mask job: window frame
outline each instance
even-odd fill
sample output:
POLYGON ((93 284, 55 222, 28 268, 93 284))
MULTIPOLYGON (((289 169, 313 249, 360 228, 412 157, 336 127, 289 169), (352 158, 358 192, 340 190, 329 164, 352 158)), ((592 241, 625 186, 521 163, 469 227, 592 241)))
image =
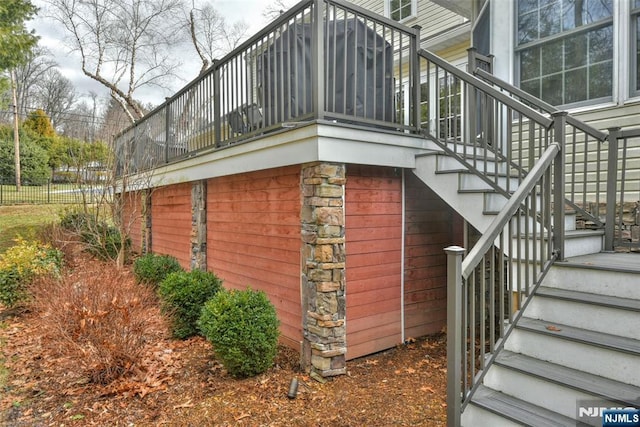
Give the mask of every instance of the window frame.
MULTIPOLYGON (((399 0, 400 2, 405 1, 410 1, 411 5, 411 11, 410 15, 396 21, 400 23, 406 23, 406 22, 417 18, 417 0, 399 0)), ((390 19, 394 19, 391 16, 391 0, 385 0, 384 5, 384 16, 390 19)))
MULTIPOLYGON (((428 129, 431 134, 441 139, 461 141, 466 133, 465 112, 463 107, 466 94, 464 82, 453 75, 448 73, 443 74, 432 71, 427 74, 422 69, 420 81, 420 126, 424 129, 428 129)), ((467 64, 453 64, 457 67, 463 66, 467 64)))
MULTIPOLYGON (((514 27, 513 31, 514 43, 513 53, 514 61, 515 80, 518 87, 522 87, 522 80, 521 57, 522 52, 551 45, 555 43, 563 43, 567 40, 583 35, 589 37, 588 34, 607 28, 611 28, 611 60, 602 61, 586 62, 584 66, 587 69, 601 63, 611 62, 611 76, 612 86, 607 96, 595 97, 573 102, 565 102, 567 95, 565 83, 565 75, 570 72, 579 70, 583 67, 576 67, 565 70, 564 63, 560 70, 554 73, 537 73, 538 84, 542 85, 542 78, 560 75, 562 87, 562 102, 553 105, 564 108, 573 108, 609 102, 615 99, 615 93, 616 89, 614 81, 616 77, 615 49, 616 45, 616 7, 612 3, 612 11, 610 16, 566 30, 560 30, 552 34, 521 43, 520 39, 519 16, 519 0, 514 5, 514 27)), ((540 92, 535 96, 542 96, 540 92)))
POLYGON ((629 62, 629 97, 635 97, 640 96, 640 78, 638 66, 640 59, 640 1, 630 0, 629 23, 630 21, 629 30, 630 51, 629 62), (636 7, 633 6, 635 2, 636 7))

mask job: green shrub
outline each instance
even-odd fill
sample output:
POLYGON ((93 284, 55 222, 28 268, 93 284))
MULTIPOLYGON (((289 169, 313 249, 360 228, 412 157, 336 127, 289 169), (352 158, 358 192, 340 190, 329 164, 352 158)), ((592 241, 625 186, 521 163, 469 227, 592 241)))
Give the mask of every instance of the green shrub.
POLYGON ((15 240, 16 244, 0 255, 0 302, 8 307, 13 307, 26 300, 29 296, 28 287, 34 277, 50 275, 59 276, 63 260, 62 253, 58 250, 34 241, 28 241, 20 237, 15 240))
MULTIPOLYGON (((46 151, 41 145, 44 138, 39 138, 30 132, 20 129, 20 161, 21 179, 23 185, 44 185, 51 176, 51 170, 48 164, 49 160, 49 156, 46 151)), ((0 126, 0 179, 11 182, 15 176, 14 148, 13 131, 9 126, 0 126)))
POLYGON ((222 282, 214 273, 197 270, 187 272, 183 271, 170 273, 160 284, 159 292, 162 302, 162 310, 171 317, 172 336, 182 339, 198 334, 197 322, 204 304, 218 293, 222 287, 222 282))
MULTIPOLYGON (((122 241, 120 231, 116 227, 103 223, 99 223, 94 226, 87 229, 81 232, 81 238, 86 243, 88 252, 102 260, 113 260, 117 259, 118 254, 122 246, 122 241)), ((125 240, 125 251, 129 251, 132 242, 128 236, 125 240)))
MULTIPOLYGON (((79 235, 86 246, 86 250, 93 255, 102 260, 116 260, 122 245, 121 235, 118 228, 103 222, 98 221, 94 215, 72 210, 64 213, 61 217, 60 223, 63 228, 79 235)), ((128 252, 131 245, 131 241, 129 237, 124 240, 125 246, 125 251, 128 252)))
POLYGON ((151 285, 155 287, 166 278, 168 274, 181 271, 183 270, 177 259, 169 255, 158 255, 151 253, 149 253, 135 260, 133 267, 133 271, 137 282, 151 285))
POLYGON ((10 308, 27 299, 28 295, 27 284, 27 278, 20 274, 17 268, 13 267, 4 270, 0 270, 0 302, 7 307, 10 308))
POLYGON ((93 215, 82 212, 75 211, 71 211, 67 210, 61 216, 60 220, 60 224, 64 229, 78 232, 85 231, 91 228, 96 222, 96 221, 93 215))
POLYGON ((215 352, 229 373, 237 377, 246 377, 256 375, 265 371, 272 365, 277 351, 278 331, 279 322, 274 308, 264 292, 249 289, 242 291, 226 291, 220 292, 205 304, 199 322, 199 326, 204 336, 212 343, 215 352))

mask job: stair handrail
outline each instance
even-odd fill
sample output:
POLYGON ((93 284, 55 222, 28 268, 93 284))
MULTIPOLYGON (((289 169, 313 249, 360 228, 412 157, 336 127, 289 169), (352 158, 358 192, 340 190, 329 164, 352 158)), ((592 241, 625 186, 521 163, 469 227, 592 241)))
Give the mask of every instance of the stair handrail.
POLYGON ((548 128, 553 125, 553 120, 542 114, 528 105, 507 95, 506 94, 472 75, 446 61, 438 56, 424 49, 420 49, 417 54, 421 56, 446 71, 454 75, 461 80, 490 95, 507 105, 513 108, 521 114, 548 128))
MULTIPOLYGON (((559 258, 559 252, 553 248, 546 257, 526 261, 542 264, 531 288, 527 288, 525 297, 514 316, 509 315, 508 325, 504 328, 500 325, 500 336, 495 343, 489 342, 490 352, 485 353, 484 332, 481 332, 481 368, 476 375, 473 368, 467 373, 468 360, 466 342, 471 341, 471 364, 475 366, 475 342, 473 332, 469 338, 466 333, 469 325, 462 320, 466 309, 463 302, 469 295, 468 285, 475 286, 470 280, 478 269, 482 269, 482 265, 497 240, 504 240, 505 229, 512 233, 511 221, 519 210, 528 211, 529 197, 535 197, 535 188, 540 185, 542 177, 550 178, 552 167, 563 155, 560 143, 554 142, 549 145, 513 195, 466 257, 464 257, 464 249, 457 247, 450 247, 444 250, 448 254, 447 289, 447 330, 449 335, 447 342, 447 406, 448 426, 461 426, 461 414, 481 384, 490 366, 494 363, 506 340, 511 333, 552 264, 559 258), (469 387, 467 387, 467 377, 471 377, 469 387)), ((481 317, 481 331, 485 331, 484 313, 481 317)), ((504 318, 505 313, 502 308, 500 312, 504 318)), ((483 289, 485 279, 481 279, 483 289)), ((553 173, 559 173, 556 167, 553 173)), ((520 284, 517 290, 520 294, 520 284)), ((469 328, 474 329, 475 324, 469 328)))
MULTIPOLYGON (((507 91, 530 104, 549 114, 552 114, 561 111, 552 105, 534 96, 486 71, 478 67, 473 72, 473 74, 507 91)), ((599 130, 576 118, 567 114, 567 123, 603 142, 608 139, 608 134, 599 130)))
POLYGON ((462 264, 462 278, 466 280, 478 264, 483 256, 492 245, 507 223, 521 206, 524 200, 531 192, 542 176, 549 168, 556 156, 561 150, 559 143, 555 142, 550 144, 521 184, 491 223, 480 239, 473 247, 464 260, 462 264))
MULTIPOLYGON (((561 111, 554 106, 536 97, 513 85, 478 67, 473 70, 473 74, 502 90, 540 110, 552 115, 561 111)), ((566 124, 592 138, 600 144, 611 140, 610 134, 597 129, 567 113, 565 120, 566 124)), ((571 199, 565 197, 564 203, 569 206, 594 223, 598 228, 605 228, 606 221, 602 221, 597 213, 590 212, 583 206, 578 205, 573 199, 576 195, 571 193, 571 199)))
MULTIPOLYGON (((517 113, 522 117, 528 119, 530 123, 540 127, 540 131, 545 133, 544 141, 550 140, 547 134, 554 131, 555 117, 549 117, 539 111, 499 90, 477 77, 451 64, 430 51, 419 49, 418 56, 432 64, 437 68, 454 77, 475 90, 486 95, 517 113)), ((469 171, 473 173, 480 179, 493 188, 493 190, 508 199, 511 192, 516 186, 504 188, 497 182, 497 178, 486 172, 476 168, 475 163, 476 159, 460 153, 448 146, 446 142, 440 141, 437 136, 430 133, 431 129, 422 128, 422 132, 427 136, 432 138, 446 153, 453 156, 466 165, 469 171)), ((511 159, 495 147, 482 143, 484 149, 495 155, 494 163, 505 162, 511 170, 516 171, 520 174, 519 182, 528 172, 521 165, 511 159)), ((471 146, 481 142, 477 141, 467 145, 471 146)))

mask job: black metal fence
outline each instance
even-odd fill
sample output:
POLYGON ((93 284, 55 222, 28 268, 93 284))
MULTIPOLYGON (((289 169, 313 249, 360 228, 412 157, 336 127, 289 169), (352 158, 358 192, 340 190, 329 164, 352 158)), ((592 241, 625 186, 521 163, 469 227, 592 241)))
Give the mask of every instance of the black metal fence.
POLYGON ((53 183, 49 180, 44 185, 21 185, 19 191, 14 182, 6 181, 0 179, 0 205, 33 204, 70 204, 97 203, 104 197, 106 190, 104 186, 53 183))

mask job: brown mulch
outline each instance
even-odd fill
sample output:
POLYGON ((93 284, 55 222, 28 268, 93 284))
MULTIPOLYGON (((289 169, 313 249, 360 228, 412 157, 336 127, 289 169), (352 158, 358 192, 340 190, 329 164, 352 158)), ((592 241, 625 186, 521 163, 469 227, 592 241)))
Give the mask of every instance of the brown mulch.
POLYGON ((143 359, 132 373, 107 385, 91 384, 78 368, 77 362, 50 351, 45 334, 37 327, 38 313, 30 312, 15 313, 0 308, 0 424, 8 426, 158 426, 374 426, 407 425, 437 426, 446 424, 446 337, 442 334, 410 341, 404 345, 367 357, 348 362, 348 374, 320 383, 299 370, 299 355, 291 349, 280 347, 273 367, 263 374, 249 379, 231 378, 214 358, 209 344, 201 337, 180 341, 170 338, 161 321, 152 322, 154 340, 147 343, 143 359), (299 380, 297 395, 292 399, 287 397, 292 378, 299 380))

